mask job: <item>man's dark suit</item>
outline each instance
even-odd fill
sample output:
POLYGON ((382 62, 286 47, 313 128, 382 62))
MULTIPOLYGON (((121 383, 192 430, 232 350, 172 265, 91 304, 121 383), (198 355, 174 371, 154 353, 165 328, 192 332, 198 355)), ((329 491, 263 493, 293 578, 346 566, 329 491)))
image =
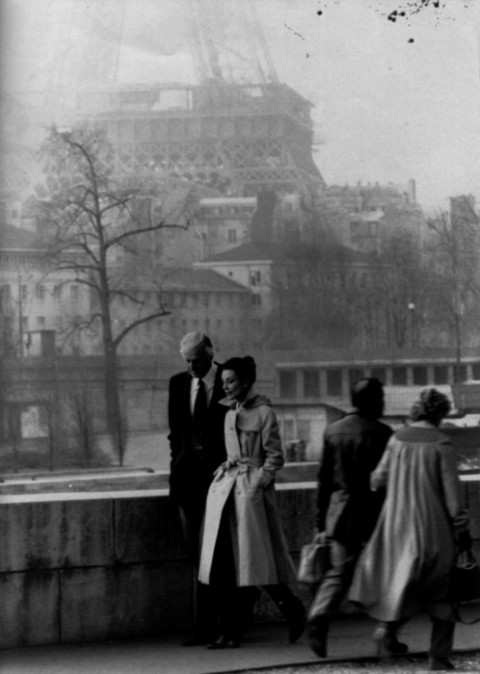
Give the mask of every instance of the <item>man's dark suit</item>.
POLYGON ((218 370, 216 376, 203 427, 202 445, 200 449, 195 436, 191 407, 191 394, 192 376, 186 371, 173 376, 170 381, 169 390, 168 412, 170 429, 169 439, 171 452, 170 485, 170 497, 179 507, 185 541, 194 567, 195 583, 195 610, 193 635, 184 644, 188 645, 213 641, 216 637, 216 616, 209 588, 197 582, 200 536, 206 502, 207 493, 216 468, 226 459, 224 436, 224 418, 228 407, 217 403, 224 395, 220 376, 218 370))
POLYGON ((194 438, 190 405, 190 394, 192 378, 188 372, 181 372, 170 379, 168 410, 170 433, 168 437, 171 451, 170 484, 170 495, 173 501, 188 512, 201 510, 202 516, 208 490, 215 470, 226 458, 224 438, 224 418, 228 407, 217 403, 224 395, 221 381, 218 371, 208 408, 205 429, 204 446, 200 449, 194 448, 194 438))

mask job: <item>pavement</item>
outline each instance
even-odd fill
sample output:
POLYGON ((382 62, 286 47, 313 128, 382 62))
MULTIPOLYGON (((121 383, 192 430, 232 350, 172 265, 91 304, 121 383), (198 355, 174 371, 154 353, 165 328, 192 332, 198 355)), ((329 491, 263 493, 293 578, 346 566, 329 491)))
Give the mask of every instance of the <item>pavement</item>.
MULTIPOLYGON (((113 642, 66 645, 50 645, 0 651, 0 674, 211 674, 239 672, 281 672, 285 674, 307 672, 354 672, 356 663, 362 672, 377 671, 375 654, 371 637, 374 624, 370 619, 357 615, 342 615, 332 621, 329 643, 329 658, 319 660, 308 646, 304 636, 294 645, 288 644, 286 625, 282 623, 261 623, 254 626, 239 649, 209 650, 204 646, 186 647, 181 645, 181 637, 162 636, 146 639, 131 639, 113 642)), ((430 624, 427 616, 419 616, 405 625, 399 637, 409 645, 410 667, 402 671, 425 671, 426 655, 429 639, 430 624), (423 668, 416 665, 416 653, 423 668)), ((473 625, 458 624, 455 639, 455 650, 460 661, 468 651, 472 669, 458 671, 480 671, 480 623, 473 625)), ((470 606, 465 616, 469 618, 480 617, 480 605, 470 606)), ((398 670, 387 666, 381 671, 389 672, 398 670)))

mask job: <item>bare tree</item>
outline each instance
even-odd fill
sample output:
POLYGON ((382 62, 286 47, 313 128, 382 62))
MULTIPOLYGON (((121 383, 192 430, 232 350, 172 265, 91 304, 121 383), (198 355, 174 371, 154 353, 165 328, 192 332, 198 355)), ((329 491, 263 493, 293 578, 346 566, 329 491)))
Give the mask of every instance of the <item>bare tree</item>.
POLYGON ((276 258, 275 285, 276 305, 268 329, 276 338, 282 347, 315 348, 322 346, 345 346, 350 338, 351 316, 349 310, 351 286, 348 272, 351 267, 350 252, 335 241, 326 238, 322 243, 307 243, 291 240, 277 249, 276 258))
MULTIPOLYGON (((90 316, 76 320, 75 330, 99 326, 105 363, 105 393, 107 428, 122 466, 126 447, 126 430, 121 408, 117 362, 119 345, 138 326, 169 314, 158 293, 156 307, 146 303, 126 280, 141 268, 144 277, 147 273, 145 256, 138 252, 148 249, 149 236, 160 230, 171 227, 188 227, 192 202, 188 193, 182 194, 182 202, 171 209, 176 220, 171 221, 163 211, 158 219, 140 216, 137 207, 139 198, 146 195, 132 176, 113 174, 110 148, 100 130, 81 128, 64 132, 52 127, 40 154, 46 161, 48 196, 43 202, 43 224, 49 243, 49 256, 53 271, 68 272, 72 280, 88 288, 92 299, 93 310, 90 316), (112 306, 119 297, 132 306, 131 320, 117 328, 112 315, 112 306), (140 264, 131 263, 137 254, 141 260, 140 264)), ((148 185, 148 196, 158 198, 158 183, 148 185)))
POLYGON ((477 323, 480 318, 478 307, 478 300, 480 295, 479 256, 478 252, 479 236, 479 218, 469 197, 464 196, 451 199, 451 212, 441 212, 426 221, 432 234, 427 244, 427 249, 430 260, 430 271, 435 289, 435 306, 437 314, 446 326, 455 343, 456 360, 455 381, 459 381, 463 347, 468 337, 468 325, 477 323))
POLYGON ((402 348, 412 341, 409 328, 413 306, 417 315, 422 316, 424 300, 424 293, 427 283, 422 264, 421 252, 417 238, 404 228, 393 229, 389 234, 382 237, 380 248, 369 254, 369 265, 375 272, 371 277, 370 297, 374 301, 368 306, 373 306, 379 316, 377 327, 378 331, 383 325, 385 331, 384 338, 387 346, 391 348, 402 348))

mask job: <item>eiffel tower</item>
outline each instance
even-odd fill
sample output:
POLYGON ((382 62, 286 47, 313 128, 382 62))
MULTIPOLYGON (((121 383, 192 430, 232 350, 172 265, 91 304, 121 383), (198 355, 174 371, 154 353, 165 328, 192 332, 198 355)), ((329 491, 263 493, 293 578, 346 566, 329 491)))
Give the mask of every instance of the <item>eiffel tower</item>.
POLYGON ((198 82, 194 84, 116 85, 113 81, 82 93, 79 99, 80 114, 104 126, 115 153, 117 167, 127 171, 153 172, 164 179, 187 180, 203 186, 207 195, 254 196, 262 189, 318 195, 326 185, 312 157, 314 133, 311 115, 312 104, 290 87, 279 80, 252 0, 188 0, 188 20, 191 50, 198 82))

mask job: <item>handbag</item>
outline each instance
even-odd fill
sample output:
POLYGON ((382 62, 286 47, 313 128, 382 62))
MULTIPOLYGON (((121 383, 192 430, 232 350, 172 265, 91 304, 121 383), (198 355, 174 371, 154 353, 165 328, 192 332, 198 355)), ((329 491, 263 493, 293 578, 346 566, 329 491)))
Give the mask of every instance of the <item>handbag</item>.
POLYGON ((302 546, 297 574, 297 580, 302 583, 315 585, 321 582, 323 577, 330 566, 329 551, 329 545, 324 531, 316 534, 311 542, 302 546))
POLYGON ((480 618, 472 621, 467 621, 461 618, 458 605, 470 602, 476 602, 480 600, 480 568, 471 550, 467 549, 462 551, 458 554, 453 568, 451 573, 450 584, 451 600, 456 606, 457 619, 461 622, 468 624, 473 624, 479 622, 480 618))
POLYGON ((451 595, 453 603, 463 603, 480 600, 480 568, 471 550, 463 550, 458 555, 452 571, 451 580, 451 595))

